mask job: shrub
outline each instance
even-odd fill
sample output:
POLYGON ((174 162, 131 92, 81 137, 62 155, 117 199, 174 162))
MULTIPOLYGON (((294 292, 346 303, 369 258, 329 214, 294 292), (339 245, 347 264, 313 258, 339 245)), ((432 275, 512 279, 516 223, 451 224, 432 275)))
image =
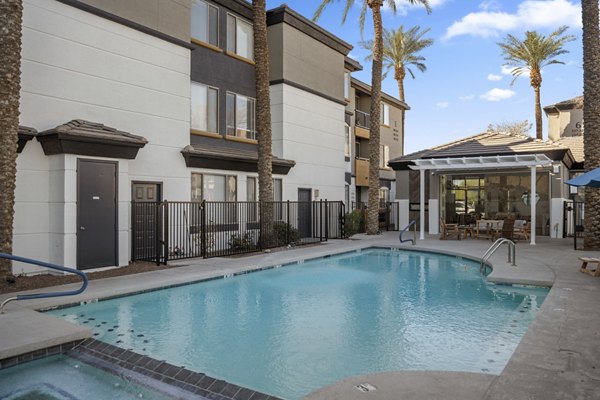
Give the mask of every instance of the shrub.
POLYGON ((345 237, 349 238, 355 234, 365 232, 365 216, 363 210, 355 210, 346 214, 344 227, 345 237))
POLYGON ((282 222, 275 222, 273 226, 273 233, 278 245, 285 245, 289 244, 293 245, 297 244, 300 240, 300 236, 298 230, 289 224, 282 222))
POLYGON ((246 232, 245 234, 241 235, 236 234, 232 234, 229 239, 228 244, 232 250, 236 251, 249 250, 255 248, 256 244, 253 239, 253 236, 251 232, 246 232))

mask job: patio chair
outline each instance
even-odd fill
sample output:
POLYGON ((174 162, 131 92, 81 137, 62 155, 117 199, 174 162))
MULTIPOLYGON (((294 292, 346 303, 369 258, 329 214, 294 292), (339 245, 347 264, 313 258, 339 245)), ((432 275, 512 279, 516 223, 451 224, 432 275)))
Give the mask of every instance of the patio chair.
POLYGON ((493 235, 492 240, 495 240, 499 238, 504 238, 508 239, 513 240, 515 220, 511 218, 505 218, 502 223, 501 228, 496 231, 494 231, 493 235))
POLYGON ((516 239, 520 239, 529 240, 530 232, 530 225, 527 221, 523 220, 516 220, 514 226, 513 237, 516 241, 516 239))
POLYGON ((441 228, 440 236, 440 240, 443 240, 456 234, 456 237, 459 241, 461 238, 461 234, 458 223, 446 223, 441 217, 440 219, 440 230, 441 228))
POLYGON ((596 277, 600 277, 600 258, 588 257, 578 257, 578 259, 582 261, 582 265, 580 269, 580 272, 596 277), (596 268, 594 269, 590 269, 588 268, 588 264, 596 264, 596 268))

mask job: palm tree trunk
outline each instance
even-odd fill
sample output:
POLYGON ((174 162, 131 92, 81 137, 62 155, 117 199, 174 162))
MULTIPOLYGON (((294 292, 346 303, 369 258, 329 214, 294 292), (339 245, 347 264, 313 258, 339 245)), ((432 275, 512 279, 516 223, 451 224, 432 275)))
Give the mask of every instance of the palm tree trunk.
MULTIPOLYGON (((406 73, 403 66, 395 66, 395 79, 398 83, 399 95, 399 99, 403 102, 405 102, 404 84, 403 84, 406 73)), ((401 154, 404 154, 405 128, 405 110, 401 110, 401 133, 402 141, 401 154)))
MULTIPOLYGON (((20 77, 21 39, 21 30, 23 5, 20 0, 5 0, 0 2, 0 26, 2 30, 0 37, 0 86, 0 252, 12 254, 13 225, 14 217, 14 197, 16 182, 16 165, 19 117, 20 77)), ((11 264, 9 260, 0 259, 0 277, 11 273, 11 264)))
MULTIPOLYGON (((599 6, 597 0, 582 0, 583 42, 584 96, 584 121, 585 125, 584 142, 585 170, 588 171, 600 167, 600 80, 600 40, 599 17, 599 6)), ((584 248, 587 250, 600 249, 600 189, 594 188, 585 188, 584 248)))
POLYGON ((272 163, 272 145, 270 99, 269 68, 267 37, 266 10, 265 0, 252 0, 254 28, 254 47, 257 103, 256 112, 256 121, 258 145, 258 165, 259 199, 261 203, 261 244, 263 248, 270 247, 273 227, 273 208, 272 163))
POLYGON ((380 105, 381 91, 383 42, 382 37, 381 0, 373 0, 370 4, 373 17, 374 31, 373 50, 371 96, 370 121, 369 156, 369 179, 368 202, 366 232, 369 236, 379 233, 379 189, 380 135, 380 105))
POLYGON ((540 90, 540 86, 534 86, 535 100, 535 111, 536 133, 536 138, 543 141, 543 131, 542 112, 541 107, 540 90))

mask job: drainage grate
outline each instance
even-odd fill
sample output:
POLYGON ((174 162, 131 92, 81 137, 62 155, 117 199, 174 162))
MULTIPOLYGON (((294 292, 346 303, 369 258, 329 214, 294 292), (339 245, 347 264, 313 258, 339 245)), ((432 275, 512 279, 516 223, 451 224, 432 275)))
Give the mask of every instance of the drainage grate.
POLYGON ((371 392, 376 390, 376 387, 368 383, 362 383, 355 386, 356 389, 362 392, 371 392))

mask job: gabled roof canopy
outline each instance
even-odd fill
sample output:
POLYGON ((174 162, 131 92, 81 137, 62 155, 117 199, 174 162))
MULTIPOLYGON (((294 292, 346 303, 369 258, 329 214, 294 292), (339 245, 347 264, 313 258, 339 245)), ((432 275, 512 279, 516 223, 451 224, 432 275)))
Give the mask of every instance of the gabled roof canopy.
POLYGON ((452 170, 475 169, 498 169, 522 167, 543 166, 551 165, 553 160, 542 154, 530 154, 526 155, 492 156, 467 157, 453 158, 441 158, 423 159, 415 160, 415 165, 409 167, 414 170, 452 170))

